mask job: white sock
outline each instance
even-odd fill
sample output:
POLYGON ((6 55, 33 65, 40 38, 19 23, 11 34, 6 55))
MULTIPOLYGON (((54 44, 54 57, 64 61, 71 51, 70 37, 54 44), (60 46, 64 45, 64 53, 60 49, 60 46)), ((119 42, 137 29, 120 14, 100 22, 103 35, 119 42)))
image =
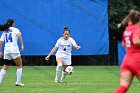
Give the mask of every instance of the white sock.
POLYGON ((22 72, 22 68, 18 69, 17 70, 17 74, 16 72, 17 76, 17 80, 16 83, 20 83, 21 82, 22 72))
POLYGON ((66 72, 62 71, 62 78, 66 78, 64 77, 68 74, 66 72))
POLYGON ((62 63, 58 63, 57 67, 56 68, 56 77, 54 78, 58 78, 59 76, 59 74, 62 68, 62 63))
POLYGON ((0 84, 1 84, 4 77, 6 73, 6 70, 2 69, 1 68, 0 75, 0 84))

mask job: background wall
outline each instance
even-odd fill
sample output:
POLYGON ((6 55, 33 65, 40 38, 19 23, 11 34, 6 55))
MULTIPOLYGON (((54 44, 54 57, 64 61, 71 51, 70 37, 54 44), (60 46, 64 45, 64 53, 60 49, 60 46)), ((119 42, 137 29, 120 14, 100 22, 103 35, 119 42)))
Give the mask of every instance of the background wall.
POLYGON ((124 29, 126 25, 119 29, 117 28, 117 24, 127 15, 130 9, 135 9, 140 10, 140 4, 139 0, 108 0, 110 1, 104 0, 54 0, 56 1, 50 0, 41 0, 41 2, 38 0, 13 0, 15 1, 7 0, 1 0, 0 7, 0 23, 4 23, 7 19, 11 17, 15 19, 16 26, 21 30, 26 46, 25 45, 25 50, 22 54, 22 58, 26 65, 36 64, 39 65, 46 65, 50 64, 51 65, 55 64, 55 58, 53 55, 51 58, 51 63, 44 62, 44 58, 52 48, 55 44, 57 39, 62 36, 64 26, 68 26, 71 30, 71 36, 76 40, 78 44, 82 46, 80 52, 74 49, 72 58, 73 64, 78 65, 117 65, 121 63, 120 57, 124 56, 124 52, 121 48, 121 44, 119 44, 124 29), (108 30, 110 35, 108 37, 108 30), (108 40, 109 37, 109 42, 108 40), (108 29, 109 26, 109 30, 108 29))
POLYGON ((60 38, 63 34, 63 29, 66 25, 67 26, 69 27, 71 31, 71 35, 82 48, 78 51, 75 48, 73 51, 73 55, 97 55, 108 54, 109 52, 109 47, 108 26, 108 0, 40 0, 13 0, 15 1, 9 0, 1 0, 0 5, 0 12, 1 10, 0 19, 1 17, 0 23, 4 23, 9 18, 14 18, 16 27, 20 29, 22 33, 23 38, 25 45, 25 50, 22 54, 22 56, 36 56, 47 55, 54 46, 58 38, 60 38))

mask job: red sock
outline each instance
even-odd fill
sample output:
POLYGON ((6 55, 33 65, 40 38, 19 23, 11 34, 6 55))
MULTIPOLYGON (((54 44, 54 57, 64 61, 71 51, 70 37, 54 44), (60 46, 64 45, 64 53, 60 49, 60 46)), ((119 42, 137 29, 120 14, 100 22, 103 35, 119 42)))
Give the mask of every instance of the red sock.
POLYGON ((121 86, 113 93, 126 93, 128 89, 126 87, 122 86, 121 86))

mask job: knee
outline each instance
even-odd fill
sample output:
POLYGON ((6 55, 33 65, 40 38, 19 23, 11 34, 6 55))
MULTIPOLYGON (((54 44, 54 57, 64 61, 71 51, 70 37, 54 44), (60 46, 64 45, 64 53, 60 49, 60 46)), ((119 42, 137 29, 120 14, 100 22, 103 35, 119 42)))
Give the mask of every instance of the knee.
POLYGON ((4 65, 2 69, 4 70, 8 70, 9 65, 8 67, 8 65, 4 65))
POLYGON ((16 62, 16 64, 18 69, 22 68, 22 62, 18 61, 20 62, 16 62))
POLYGON ((127 88, 129 88, 130 84, 131 86, 131 81, 127 80, 122 80, 120 84, 121 85, 127 88))
POLYGON ((18 64, 17 63, 17 67, 18 69, 22 68, 22 63, 18 64))
POLYGON ((56 69, 58 71, 60 71, 62 67, 62 63, 58 63, 56 69))
POLYGON ((19 69, 22 68, 22 65, 20 65, 16 67, 19 69))
POLYGON ((56 65, 62 67, 62 63, 59 63, 56 65))

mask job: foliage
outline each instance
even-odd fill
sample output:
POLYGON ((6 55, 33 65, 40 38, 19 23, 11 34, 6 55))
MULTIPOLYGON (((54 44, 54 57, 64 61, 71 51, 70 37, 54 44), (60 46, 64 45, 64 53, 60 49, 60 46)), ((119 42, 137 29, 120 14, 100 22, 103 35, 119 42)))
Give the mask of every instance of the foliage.
POLYGON ((120 32, 120 33, 116 31, 120 30, 122 30, 120 31, 124 30, 124 28, 125 26, 120 29, 117 28, 117 24, 122 21, 124 17, 128 14, 128 12, 132 9, 140 10, 140 1, 138 0, 110 0, 109 3, 109 27, 110 35, 110 39, 112 39, 112 37, 118 37, 118 35, 119 35, 123 32, 120 32))

